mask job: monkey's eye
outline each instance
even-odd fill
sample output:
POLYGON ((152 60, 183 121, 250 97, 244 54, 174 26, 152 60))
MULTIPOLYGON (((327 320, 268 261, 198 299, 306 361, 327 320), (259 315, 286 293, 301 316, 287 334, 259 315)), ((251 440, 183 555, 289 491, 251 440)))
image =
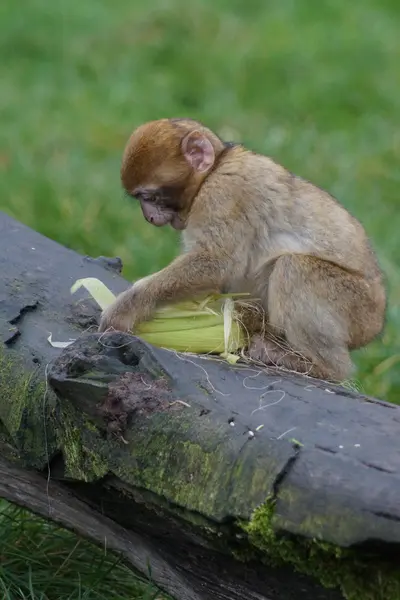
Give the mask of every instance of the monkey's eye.
POLYGON ((140 201, 150 202, 154 200, 154 197, 152 193, 145 190, 136 190, 132 195, 134 198, 140 201))

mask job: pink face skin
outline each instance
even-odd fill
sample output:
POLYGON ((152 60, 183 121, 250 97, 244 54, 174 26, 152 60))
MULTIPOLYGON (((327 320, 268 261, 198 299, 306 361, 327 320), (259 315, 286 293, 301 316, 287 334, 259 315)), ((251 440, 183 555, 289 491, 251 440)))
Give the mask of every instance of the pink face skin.
POLYGON ((148 222, 157 227, 160 227, 169 224, 175 229, 180 230, 184 229, 184 223, 174 210, 155 205, 155 204, 144 200, 140 200, 143 215, 148 222))

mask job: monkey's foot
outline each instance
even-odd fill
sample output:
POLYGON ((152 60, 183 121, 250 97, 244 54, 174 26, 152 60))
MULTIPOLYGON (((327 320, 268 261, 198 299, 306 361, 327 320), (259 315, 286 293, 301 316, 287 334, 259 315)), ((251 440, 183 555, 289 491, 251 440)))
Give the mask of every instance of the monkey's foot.
POLYGON ((285 369, 302 373, 312 374, 313 366, 309 360, 289 347, 287 343, 283 340, 274 340, 257 335, 252 338, 248 351, 248 356, 253 360, 268 366, 284 367, 285 369))

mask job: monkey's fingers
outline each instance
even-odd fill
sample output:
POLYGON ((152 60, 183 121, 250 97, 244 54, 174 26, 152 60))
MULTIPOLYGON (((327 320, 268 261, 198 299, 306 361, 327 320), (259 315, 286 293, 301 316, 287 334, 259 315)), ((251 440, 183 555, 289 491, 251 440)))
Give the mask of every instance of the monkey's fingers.
POLYGON ((133 321, 131 316, 129 315, 122 314, 114 309, 115 310, 107 310, 102 314, 98 330, 100 333, 104 332, 113 331, 130 332, 133 326, 133 321))

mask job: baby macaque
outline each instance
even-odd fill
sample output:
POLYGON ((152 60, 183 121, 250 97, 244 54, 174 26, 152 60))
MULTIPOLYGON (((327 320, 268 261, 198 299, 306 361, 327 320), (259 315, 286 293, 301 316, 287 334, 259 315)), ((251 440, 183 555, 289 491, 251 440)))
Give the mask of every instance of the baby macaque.
POLYGON ((383 330, 387 299, 381 271, 363 227, 342 205, 326 192, 290 172, 269 158, 251 151, 239 144, 225 143, 207 127, 191 119, 162 119, 144 124, 134 131, 125 149, 121 171, 122 184, 128 194, 139 201, 145 220, 158 227, 168 224, 182 232, 183 252, 165 268, 139 281, 119 296, 103 314, 99 330, 134 330, 138 323, 151 317, 156 307, 209 293, 247 292, 258 301, 264 312, 265 326, 262 331, 254 331, 248 351, 251 358, 332 381, 340 381, 351 375, 352 365, 349 351, 365 346, 383 330))

